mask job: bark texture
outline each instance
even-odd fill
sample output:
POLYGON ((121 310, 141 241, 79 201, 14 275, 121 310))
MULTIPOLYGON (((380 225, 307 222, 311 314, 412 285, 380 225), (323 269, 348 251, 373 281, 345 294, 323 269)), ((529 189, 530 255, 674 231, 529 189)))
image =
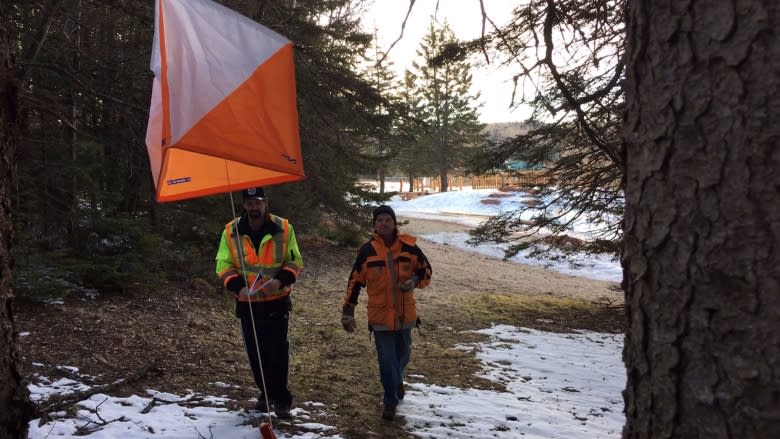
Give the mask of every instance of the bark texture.
POLYGON ((627 160, 625 235, 623 263, 628 326, 624 355, 628 374, 624 438, 780 439, 780 32, 780 3, 775 0, 628 0, 626 109, 624 131, 627 160))
POLYGON ((29 405, 27 389, 23 384, 18 365, 19 355, 16 346, 16 333, 14 327, 12 308, 11 255, 12 230, 11 219, 11 192, 16 142, 16 80, 10 41, 5 19, 0 10, 0 439, 21 439, 27 437, 27 425, 32 413, 29 405))

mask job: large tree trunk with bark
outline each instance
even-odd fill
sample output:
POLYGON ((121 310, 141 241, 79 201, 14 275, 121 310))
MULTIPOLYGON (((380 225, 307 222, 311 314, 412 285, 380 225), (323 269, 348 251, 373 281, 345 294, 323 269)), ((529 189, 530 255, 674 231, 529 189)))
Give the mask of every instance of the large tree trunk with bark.
POLYGON ((624 353, 627 370, 625 438, 780 439, 780 31, 780 4, 775 0, 664 2, 649 0, 628 0, 628 20, 625 142, 627 161, 625 239, 623 260, 628 328, 624 353))
POLYGON ((13 320, 12 306, 11 255, 12 230, 11 221, 11 200, 13 173, 15 166, 16 128, 16 88, 17 84, 7 25, 5 18, 0 9, 0 439, 21 439, 27 437, 27 425, 31 415, 27 391, 23 384, 19 369, 19 356, 16 346, 16 333, 13 320))

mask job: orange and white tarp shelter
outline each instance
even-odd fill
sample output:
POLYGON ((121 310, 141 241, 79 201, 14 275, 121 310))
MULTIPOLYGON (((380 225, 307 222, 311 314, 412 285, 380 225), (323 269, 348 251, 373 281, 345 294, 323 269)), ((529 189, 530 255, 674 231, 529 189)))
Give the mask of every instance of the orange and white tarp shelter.
POLYGON ((155 73, 146 139, 156 191, 157 201, 166 202, 300 180, 304 178, 298 126, 292 43, 284 37, 236 12, 209 0, 155 0, 155 32, 150 68, 155 73))

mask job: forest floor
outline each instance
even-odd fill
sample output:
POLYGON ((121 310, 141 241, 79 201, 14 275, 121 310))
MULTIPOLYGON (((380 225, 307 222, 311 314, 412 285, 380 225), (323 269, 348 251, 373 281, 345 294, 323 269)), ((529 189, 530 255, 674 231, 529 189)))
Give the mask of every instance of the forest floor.
MULTIPOLYGON (((30 334, 19 339, 25 376, 29 378, 35 373, 53 378, 70 373, 59 366, 78 367, 81 381, 87 375, 97 384, 111 383, 148 367, 155 371, 111 393, 116 395, 145 394, 147 389, 180 394, 226 395, 239 408, 252 409, 258 392, 252 380, 231 296, 206 274, 186 285, 167 284, 149 292, 65 298, 65 304, 48 304, 17 299, 15 313, 17 331, 30 334)), ((476 377, 480 364, 473 352, 454 348, 459 344, 484 340, 483 336, 472 332, 497 323, 557 332, 582 329, 606 332, 623 332, 622 292, 616 283, 569 276, 541 268, 502 261, 472 252, 419 239, 418 243, 431 262, 434 271, 430 287, 415 292, 423 325, 420 331, 415 330, 412 358, 406 373, 425 376, 428 383, 465 388, 496 388, 498 384, 476 377)), ((361 296, 356 315, 359 330, 349 335, 340 326, 341 306, 356 249, 338 246, 320 238, 303 236, 298 238, 305 266, 293 290, 294 303, 290 324, 292 350, 290 384, 296 402, 315 401, 326 405, 329 418, 312 420, 337 427, 344 438, 409 437, 401 419, 391 422, 381 420, 381 389, 373 344, 365 325, 365 295, 361 296)), ((401 229, 413 234, 462 230, 466 227, 442 222, 410 219, 401 229)), ((279 424, 278 429, 293 428, 292 424, 279 424)))

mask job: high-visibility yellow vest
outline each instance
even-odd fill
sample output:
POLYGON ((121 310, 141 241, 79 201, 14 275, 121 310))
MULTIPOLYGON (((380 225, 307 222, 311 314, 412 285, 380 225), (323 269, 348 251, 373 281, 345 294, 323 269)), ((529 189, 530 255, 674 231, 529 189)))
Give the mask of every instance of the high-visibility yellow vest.
POLYGON ((287 286, 275 292, 260 287, 275 277, 279 270, 289 270, 296 279, 303 265, 294 232, 292 227, 286 219, 274 215, 268 214, 266 218, 274 223, 279 228, 278 232, 264 235, 257 250, 248 235, 242 235, 237 239, 238 218, 226 224, 217 256, 217 273, 225 286, 233 278, 237 276, 245 276, 247 284, 257 294, 249 298, 239 296, 239 301, 261 302, 275 300, 290 294, 291 288, 287 286), (241 243, 240 250, 237 242, 241 243))

